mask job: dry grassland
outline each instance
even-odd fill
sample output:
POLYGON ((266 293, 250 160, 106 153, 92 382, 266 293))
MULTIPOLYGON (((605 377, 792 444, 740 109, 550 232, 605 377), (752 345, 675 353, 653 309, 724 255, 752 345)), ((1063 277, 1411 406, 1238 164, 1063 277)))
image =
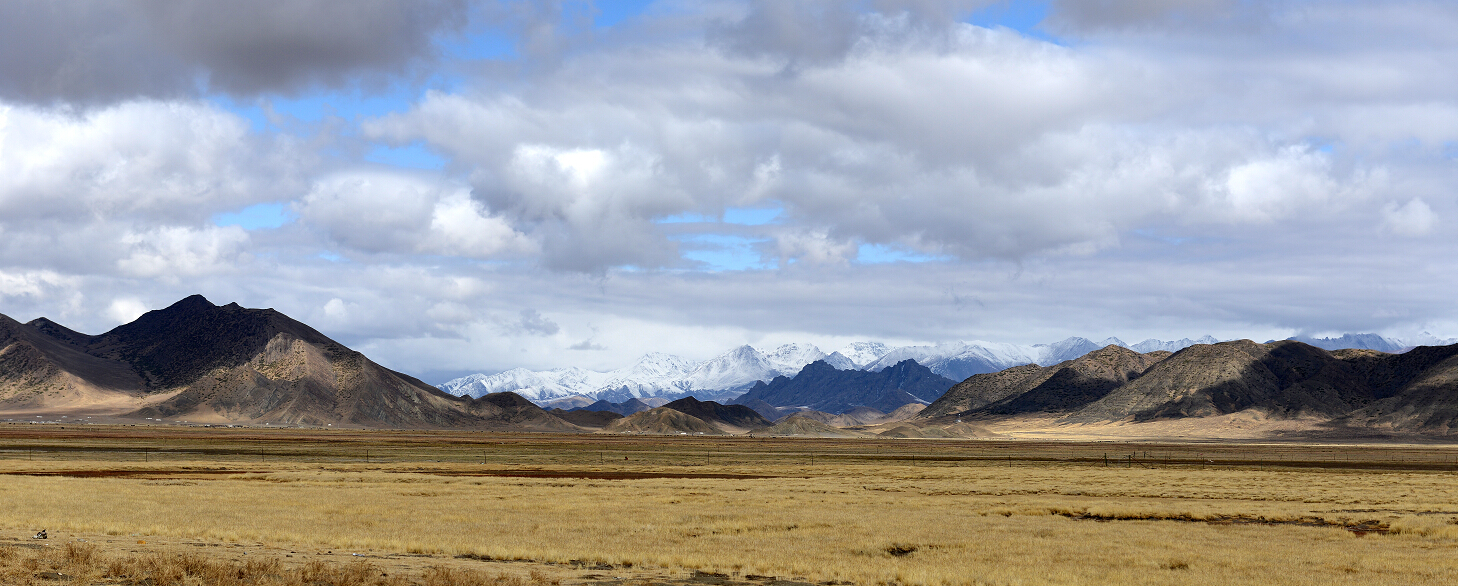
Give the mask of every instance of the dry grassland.
POLYGON ((0 443, 0 528, 15 537, 47 527, 54 535, 83 534, 247 544, 380 555, 423 554, 422 566, 446 561, 494 572, 488 559, 597 566, 596 572, 566 574, 565 583, 595 582, 649 570, 688 581, 690 570, 725 574, 700 580, 754 582, 770 577, 811 582, 930 584, 1458 584, 1458 478, 1451 449, 1443 446, 1300 446, 767 440, 422 434, 91 430, 68 436, 3 429, 0 443))

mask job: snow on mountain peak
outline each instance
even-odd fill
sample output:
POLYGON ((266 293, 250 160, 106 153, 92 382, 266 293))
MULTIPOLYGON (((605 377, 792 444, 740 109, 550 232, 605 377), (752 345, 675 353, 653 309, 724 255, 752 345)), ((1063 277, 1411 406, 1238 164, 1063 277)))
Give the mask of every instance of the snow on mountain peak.
POLYGON ((690 390, 715 390, 736 389, 749 386, 755 382, 772 380, 778 373, 766 357, 750 345, 742 345, 699 365, 683 379, 683 388, 690 390))
MULTIPOLYGON (((476 374, 456 379, 440 385, 441 390, 457 395, 479 397, 488 393, 510 391, 539 403, 576 395, 619 402, 632 398, 679 397, 696 392, 723 392, 743 390, 758 381, 769 381, 779 375, 794 377, 806 364, 822 359, 835 368, 877 371, 910 358, 940 375, 959 381, 969 376, 1032 363, 1049 366, 1113 344, 1143 353, 1158 351, 1178 351, 1193 345, 1219 343, 1209 334, 1193 340, 1188 338, 1172 341, 1149 339, 1130 346, 1114 336, 1097 343, 1076 336, 1050 344, 1026 345, 980 341, 959 341, 929 345, 892 348, 877 342, 856 342, 828 355, 812 344, 785 344, 765 353, 745 344, 702 363, 665 353, 648 353, 630 366, 608 372, 588 371, 577 367, 533 372, 520 367, 492 375, 476 374)), ((1446 340, 1424 333, 1405 342, 1369 334, 1316 340, 1323 344, 1346 347, 1379 347, 1387 351, 1419 345, 1441 345, 1458 343, 1458 339, 1446 340)))
POLYGON ((792 343, 782 345, 772 351, 762 354, 776 372, 787 377, 794 377, 805 366, 816 361, 824 359, 828 356, 815 345, 792 343))
POLYGON ((855 368, 862 369, 875 362, 890 351, 890 347, 882 343, 876 342, 854 342, 834 352, 849 360, 855 368))

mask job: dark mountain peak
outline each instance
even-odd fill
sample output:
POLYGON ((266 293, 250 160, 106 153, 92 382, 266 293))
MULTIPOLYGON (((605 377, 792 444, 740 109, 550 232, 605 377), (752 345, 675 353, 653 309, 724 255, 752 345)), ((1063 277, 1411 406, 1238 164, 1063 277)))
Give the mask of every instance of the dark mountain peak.
POLYGON ((535 407, 535 404, 515 393, 511 392, 500 392, 498 393, 490 393, 478 398, 471 400, 475 401, 488 403, 504 409, 525 409, 531 407, 535 407))
POLYGON ((165 308, 147 312, 136 320, 89 340, 92 353, 108 358, 127 361, 155 388, 170 388, 185 384, 213 369, 235 367, 247 362, 260 353, 269 342, 283 333, 319 347, 344 348, 313 329, 274 310, 246 309, 234 303, 219 308, 201 295, 192 295, 165 308))
POLYGON ((934 375, 930 369, 920 364, 913 359, 905 359, 880 371, 891 376, 903 378, 909 376, 923 376, 934 375))
POLYGON ((601 399, 589 405, 570 410, 571 411, 582 411, 609 412, 624 416, 632 415, 633 414, 653 408, 639 399, 634 397, 620 403, 615 403, 605 399, 601 399))
POLYGON ((824 360, 817 360, 803 367, 800 372, 802 374, 808 372, 816 372, 823 373, 825 372, 840 371, 837 369, 824 360))
POLYGON ((94 337, 77 332, 43 317, 39 317, 26 324, 47 335, 58 340, 72 344, 79 345, 85 345, 94 337))
POLYGON ((769 425, 769 421, 749 407, 741 405, 725 405, 712 401, 701 401, 692 396, 687 396, 662 406, 714 424, 721 424, 748 429, 752 429, 769 425))
POLYGON ((187 313, 207 311, 217 309, 217 306, 200 294, 194 294, 180 300, 165 308, 148 313, 162 312, 171 313, 187 313))
POLYGON ((698 400, 695 396, 690 395, 663 405, 666 407, 672 408, 681 412, 689 412, 686 410, 694 410, 702 408, 707 402, 698 400))
POLYGON ((834 414, 844 413, 858 407, 867 406, 883 411, 890 411, 909 403, 927 403, 940 397, 955 382, 938 375, 913 360, 907 359, 876 372, 853 370, 838 370, 823 361, 818 361, 804 367, 794 379, 779 377, 767 384, 757 385, 744 395, 736 399, 734 403, 758 405, 760 401, 776 407, 808 408, 834 414))
POLYGON ((999 415, 1042 412, 1058 413, 1076 410, 1102 398, 1119 387, 1140 376, 1170 354, 1166 353, 1143 354, 1113 344, 1091 351, 1079 357, 1046 367, 1033 364, 1020 366, 993 373, 973 375, 955 386, 918 416, 924 418, 976 412, 999 415))

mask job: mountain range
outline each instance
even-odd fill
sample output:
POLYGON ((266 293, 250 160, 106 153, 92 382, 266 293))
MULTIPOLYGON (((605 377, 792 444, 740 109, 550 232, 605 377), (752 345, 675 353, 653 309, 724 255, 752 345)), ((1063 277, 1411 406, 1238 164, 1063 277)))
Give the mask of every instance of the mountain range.
MULTIPOLYGON (((875 372, 909 359, 952 381, 1023 365, 1053 365, 1111 345, 1143 353, 1162 351, 1174 352, 1198 344, 1214 344, 1220 340, 1207 336, 1169 341, 1150 339, 1131 345, 1112 337, 1096 342, 1077 336, 1050 344, 1024 345, 979 341, 916 346, 892 347, 876 342, 855 342, 828 354, 811 344, 786 344, 765 352, 745 344, 701 363, 665 353, 651 353, 625 368, 603 373, 572 367, 538 372, 519 368, 495 374, 476 374, 444 382, 439 388, 454 395, 476 397, 492 393, 513 392, 547 407, 571 400, 574 407, 600 400, 623 402, 636 397, 674 399, 687 396, 730 401, 760 382, 768 383, 778 376, 794 378, 804 366, 819 360, 839 370, 861 370, 875 372)), ((1371 334, 1350 334, 1337 338, 1291 338, 1323 349, 1373 349, 1394 354, 1417 345, 1444 345, 1458 342, 1425 335, 1407 342, 1371 334)))
MULTIPOLYGON (((517 368, 494 374, 475 374, 442 383, 440 389, 457 396, 480 397, 490 393, 513 392, 545 407, 576 398, 578 406, 601 400, 612 402, 659 397, 671 399, 689 396, 730 401, 757 384, 781 376, 793 378, 808 364, 819 360, 839 370, 879 371, 905 360, 915 360, 938 375, 959 381, 969 376, 1029 363, 1050 364, 1073 358, 1108 344, 1126 345, 1114 337, 1097 344, 1084 338, 1074 337, 1053 344, 1021 345, 986 342, 959 342, 929 346, 892 347, 876 342, 857 342, 828 354, 812 344, 786 344, 765 352, 745 344, 701 363, 665 353, 649 353, 625 368, 601 373, 574 367, 540 371, 517 368)), ((1195 340, 1186 339, 1169 342, 1149 339, 1134 346, 1142 351, 1183 348, 1198 343, 1212 343, 1217 341, 1208 336, 1195 340)))
POLYGON ((1311 418, 1327 422, 1323 425, 1447 434, 1458 427, 1458 345, 1422 346, 1397 354, 1367 349, 1326 350, 1294 339, 1259 344, 1246 339, 1207 345, 1196 345, 1174 353, 1160 351, 1144 354, 1111 345, 1076 359, 1045 367, 1029 365, 968 377, 918 414, 917 419, 978 418, 988 419, 1033 414, 1055 417, 1061 423, 1089 424, 1211 417, 1251 410, 1279 418, 1311 418))
POLYGON ((472 399, 448 394, 407 375, 389 370, 305 325, 271 309, 247 309, 234 304, 217 306, 196 294, 99 335, 82 334, 42 317, 25 324, 0 315, 0 413, 114 417, 207 423, 238 423, 405 428, 454 428, 582 431, 579 427, 551 415, 521 397, 507 393, 472 399))
POLYGON ((954 385, 955 381, 940 376, 913 360, 908 359, 878 371, 841 370, 822 360, 807 365, 794 377, 777 376, 769 383, 760 382, 731 402, 757 408, 761 403, 776 408, 790 407, 817 411, 835 415, 849 412, 857 408, 866 407, 887 413, 910 403, 931 403, 954 385))

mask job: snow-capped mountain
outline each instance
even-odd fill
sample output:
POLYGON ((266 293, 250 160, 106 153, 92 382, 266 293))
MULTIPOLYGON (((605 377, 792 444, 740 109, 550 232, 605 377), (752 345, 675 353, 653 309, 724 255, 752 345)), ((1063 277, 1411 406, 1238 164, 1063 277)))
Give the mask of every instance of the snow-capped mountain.
POLYGON ((1061 341, 1046 345, 1034 345, 1038 350, 1038 358, 1035 362, 1041 365, 1050 365, 1069 360, 1075 359, 1095 350, 1105 347, 1110 344, 1124 345, 1118 338, 1109 338, 1104 344, 1095 343, 1085 338, 1079 337, 1071 337, 1061 341))
POLYGON ((815 345, 792 343, 783 345, 763 355, 766 360, 774 371, 781 375, 793 377, 805 366, 818 360, 824 360, 828 356, 815 345))
POLYGON ((1188 338, 1184 338, 1176 341, 1163 341, 1155 339, 1147 339, 1131 346, 1125 346, 1132 350, 1142 353, 1146 353, 1156 351, 1165 351, 1176 352, 1185 348, 1198 344, 1214 344, 1220 341, 1211 336, 1207 335, 1194 340, 1188 338))
POLYGON ((839 370, 859 370, 859 366, 854 363, 850 358, 848 358, 837 351, 826 356, 822 359, 831 366, 839 370))
MULTIPOLYGON (((682 357, 660 353, 647 354, 629 367, 601 373, 574 367, 535 372, 519 368, 492 375, 475 374, 439 385, 447 393, 477 397, 490 393, 512 391, 538 404, 575 396, 620 402, 632 399, 675 399, 692 394, 716 400, 781 375, 794 378, 806 364, 822 359, 836 369, 878 371, 910 358, 937 374, 959 382, 969 376, 1032 363, 1047 366, 1075 358, 1111 344, 1143 353, 1155 351, 1178 351, 1196 344, 1213 344, 1219 341, 1209 335, 1194 339, 1187 338, 1171 341, 1149 339, 1130 346, 1114 336, 1097 343, 1077 336, 1050 344, 1025 345, 979 341, 893 348, 878 342, 856 342, 828 355, 811 344, 785 344, 766 353, 746 344, 707 361, 697 362, 682 357)), ((1364 348, 1397 353, 1418 345, 1444 345, 1458 343, 1458 339, 1441 339, 1426 333, 1407 340, 1386 338, 1373 334, 1350 334, 1337 338, 1293 338, 1325 349, 1364 348)))
MULTIPOLYGON (((1071 337, 1052 344, 1023 345, 980 341, 946 343, 933 346, 911 346, 892 349, 875 361, 865 366, 862 370, 877 371, 906 359, 912 359, 942 376, 959 381, 972 375, 999 371, 1010 367, 1028 364, 1050 365, 1076 358, 1109 345, 1129 346, 1114 336, 1097 343, 1081 337, 1071 337)), ((1167 350, 1174 351, 1199 343, 1216 343, 1214 338, 1206 336, 1195 342, 1187 338, 1173 342, 1147 340, 1130 349, 1137 351, 1167 350), (1152 350, 1140 350, 1147 346, 1152 350)))
POLYGON ((847 359, 857 369, 863 369, 889 352, 891 348, 880 342, 854 342, 840 349, 832 354, 838 354, 847 359))
POLYGON ((755 382, 771 380, 780 373, 764 355, 750 345, 743 345, 715 358, 701 364, 684 378, 685 388, 689 390, 727 390, 751 387, 755 382))
POLYGON ((606 373, 605 380, 591 388, 580 389, 577 393, 597 399, 606 399, 613 402, 622 402, 632 398, 641 398, 679 394, 683 389, 681 381, 697 367, 698 363, 679 356, 662 353, 651 353, 644 356, 631 366, 606 373))
POLYGON ((1437 346, 1450 345, 1458 343, 1458 338, 1440 338, 1425 331, 1420 334, 1399 340, 1405 347, 1428 346, 1437 346))
POLYGON ((1400 353, 1417 346, 1438 346, 1458 343, 1458 339, 1442 339, 1424 331, 1423 333, 1406 339, 1385 337, 1375 334, 1345 334, 1339 337, 1317 338, 1309 336, 1295 336, 1287 339, 1298 341, 1328 350, 1347 349, 1368 349, 1391 353, 1400 353))
POLYGON ((490 393, 503 392, 513 392, 533 402, 547 401, 578 394, 585 389, 595 389, 605 382, 608 374, 573 367, 546 371, 534 371, 518 368, 491 375, 476 374, 452 380, 439 386, 442 391, 459 396, 480 397, 490 393))
POLYGON ((793 377, 806 365, 817 360, 830 359, 837 368, 850 368, 847 361, 826 356, 817 346, 806 344, 787 344, 775 349, 767 355, 748 345, 738 347, 710 360, 700 363, 676 355, 653 353, 644 356, 631 366, 607 372, 598 372, 575 368, 535 371, 518 368, 492 375, 475 374, 439 385, 442 390, 455 395, 477 397, 496 392, 514 392, 534 402, 543 403, 574 396, 614 402, 655 397, 678 398, 695 393, 710 397, 746 388, 761 380, 767 382, 780 375, 793 377))

